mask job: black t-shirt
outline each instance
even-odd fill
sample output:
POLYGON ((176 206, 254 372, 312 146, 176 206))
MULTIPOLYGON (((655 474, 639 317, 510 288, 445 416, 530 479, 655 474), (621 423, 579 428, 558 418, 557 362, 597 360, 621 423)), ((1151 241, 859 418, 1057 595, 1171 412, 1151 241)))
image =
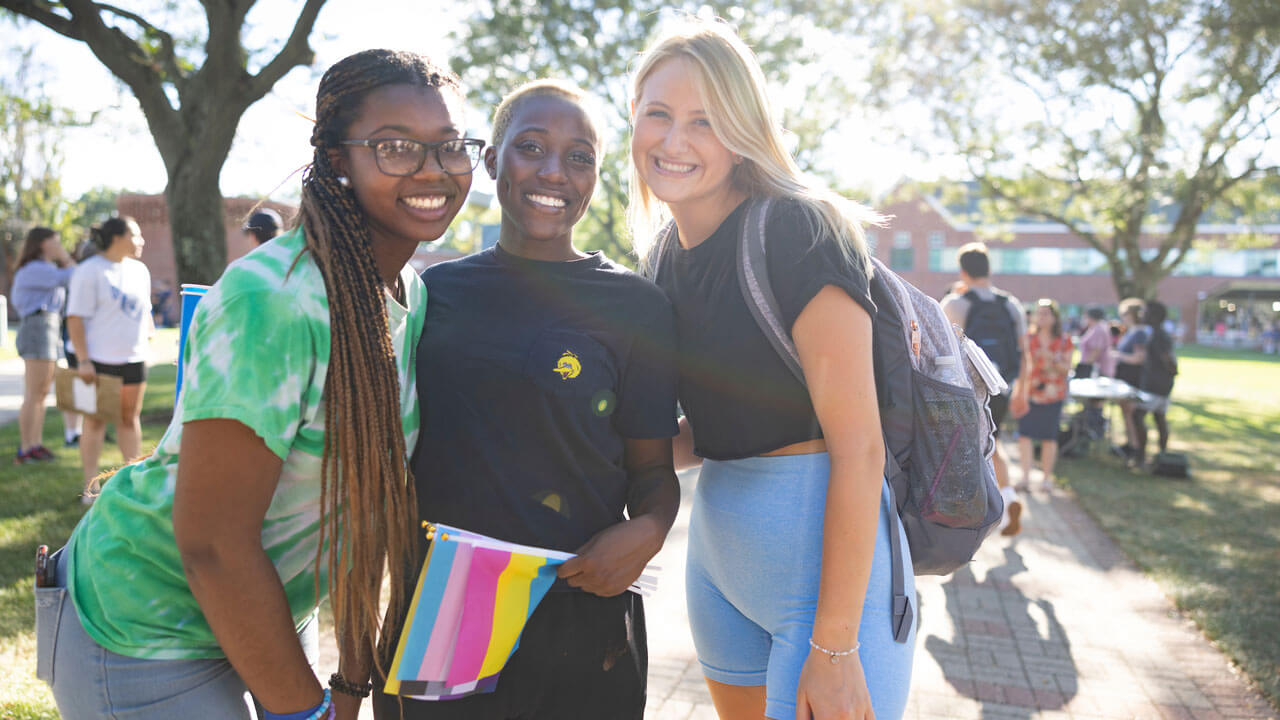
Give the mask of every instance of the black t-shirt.
MULTIPOLYGON (((733 211, 706 241, 688 250, 671 241, 656 264, 656 279, 674 305, 679 348, 679 398, 693 430, 696 453, 703 458, 724 460, 748 457, 823 436, 807 390, 789 371, 755 321, 740 291, 737 249, 746 202, 733 211)), ((766 224, 766 254, 770 283, 781 309, 783 322, 788 334, 804 307, 826 284, 840 287, 874 316, 875 310, 865 272, 848 262, 834 242, 815 244, 815 221, 797 201, 785 200, 773 205, 766 224)))
POLYGON ((598 254, 573 262, 542 262, 523 259, 497 248, 428 268, 422 275, 428 291, 426 320, 416 362, 422 425, 413 461, 420 517, 515 542, 572 552, 604 528, 623 520, 629 482, 624 466, 624 438, 668 438, 675 434, 674 328, 670 304, 656 286, 598 254))
POLYGON ((1146 347, 1146 358, 1141 369, 1141 378, 1139 387, 1143 390, 1161 396, 1169 396, 1174 384, 1176 363, 1174 359, 1172 338, 1162 328, 1154 327, 1150 335, 1146 347))

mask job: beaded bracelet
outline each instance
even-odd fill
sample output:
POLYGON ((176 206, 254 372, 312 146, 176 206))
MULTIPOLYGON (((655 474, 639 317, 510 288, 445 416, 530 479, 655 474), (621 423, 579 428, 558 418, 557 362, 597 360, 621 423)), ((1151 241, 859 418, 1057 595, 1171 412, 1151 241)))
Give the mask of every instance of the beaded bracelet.
POLYGON ((344 678, 339 672, 334 672, 329 679, 329 685, 332 690, 344 694, 360 698, 366 698, 371 694, 372 684, 368 682, 360 684, 354 683, 344 678))
POLYGON ((857 652, 861 645, 856 640, 853 647, 844 651, 835 651, 829 650, 817 644, 810 637, 809 642, 810 647, 830 656, 830 662, 834 664, 838 663, 840 657, 851 655, 857 652))

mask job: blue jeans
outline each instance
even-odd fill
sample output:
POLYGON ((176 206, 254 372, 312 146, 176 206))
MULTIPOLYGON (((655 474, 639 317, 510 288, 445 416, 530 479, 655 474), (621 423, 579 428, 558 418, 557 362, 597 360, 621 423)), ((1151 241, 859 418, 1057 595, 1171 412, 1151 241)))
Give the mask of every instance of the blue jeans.
MULTIPOLYGON (((799 675, 808 654, 818 595, 829 462, 826 452, 803 455, 748 458, 730 461, 704 461, 698 481, 690 525, 686 588, 691 630, 703 672, 711 680, 737 686, 766 686, 766 717, 787 720, 794 718, 799 675)), ((905 711, 912 671, 915 627, 905 644, 893 640, 889 499, 887 488, 882 490, 876 547, 859 627, 860 657, 876 718, 883 720, 901 718, 905 711)), ((907 594, 914 599, 914 580, 908 556, 905 572, 907 594)))
MULTIPOLYGON (((37 676, 50 684, 63 720, 86 720, 107 718, 114 720, 254 720, 259 716, 245 683, 226 659, 165 660, 141 659, 117 654, 98 645, 84 630, 66 590, 65 548, 54 556, 57 566, 57 587, 36 588, 37 676)), ((314 614, 298 633, 308 661, 314 666, 318 656, 318 621, 314 614)))

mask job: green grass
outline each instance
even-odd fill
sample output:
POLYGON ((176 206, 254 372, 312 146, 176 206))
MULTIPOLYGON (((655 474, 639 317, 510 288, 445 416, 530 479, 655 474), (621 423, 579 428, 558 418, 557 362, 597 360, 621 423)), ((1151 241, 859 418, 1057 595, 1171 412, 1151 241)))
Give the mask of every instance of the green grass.
POLYGON ((1280 709, 1280 445, 1276 430, 1280 425, 1280 357, 1192 346, 1179 350, 1179 370, 1170 411, 1171 450, 1188 454, 1194 478, 1187 482, 1128 471, 1115 459, 1063 460, 1058 474, 1079 498, 1080 503, 1158 585, 1260 688, 1280 709))
MULTIPOLYGON (((1280 699, 1280 448, 1274 429, 1280 426, 1280 360, 1258 354, 1183 347, 1171 415, 1173 448, 1191 455, 1195 480, 1184 482, 1132 473, 1112 460, 1062 461, 1058 476, 1075 491, 1081 503, 1176 603, 1276 702, 1280 699)), ((34 678, 35 652, 33 630, 32 560, 36 544, 61 545, 81 515, 78 457, 72 451, 60 451, 56 463, 18 467, 0 461, 0 720, 41 720, 58 718, 47 688, 34 678)), ((167 422, 173 391, 173 366, 162 364, 151 371, 144 409, 144 447, 157 441, 167 422)), ((0 453, 10 453, 17 443, 18 429, 13 423, 0 429, 0 453)), ((46 437, 61 435, 60 420, 52 412, 46 423, 46 437)), ((104 464, 122 461, 111 445, 103 457, 104 464)))
MULTIPOLYGON (((0 428, 0 720, 55 720, 59 717, 47 687, 33 676, 35 664, 33 569, 35 546, 44 543, 54 550, 65 542, 85 508, 80 504, 81 476, 78 453, 53 444, 57 458, 54 462, 17 466, 9 460, 19 441, 17 422, 0 428)), ((143 448, 153 447, 167 425, 172 407, 175 367, 163 363, 151 369, 143 409, 143 448)), ((45 425, 45 438, 51 440, 62 436, 61 415, 49 411, 45 425)), ((117 447, 108 443, 101 460, 104 467, 123 463, 117 447)))

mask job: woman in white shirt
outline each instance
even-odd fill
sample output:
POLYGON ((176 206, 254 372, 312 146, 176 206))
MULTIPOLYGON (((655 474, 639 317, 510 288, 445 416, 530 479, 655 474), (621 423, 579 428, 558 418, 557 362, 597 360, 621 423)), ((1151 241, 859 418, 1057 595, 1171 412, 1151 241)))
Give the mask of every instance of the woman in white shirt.
MULTIPOLYGON (((145 389, 145 363, 149 337, 153 331, 150 297, 151 279, 147 267, 139 261, 145 242, 136 221, 127 217, 113 217, 92 229, 91 240, 101 251, 79 265, 72 278, 66 312, 68 332, 75 352, 68 360, 84 382, 94 384, 100 374, 122 378, 120 421, 117 427, 118 444, 125 461, 131 461, 140 454, 140 408, 145 389)), ((90 503, 96 491, 93 481, 96 476, 106 427, 105 420, 85 415, 80 449, 86 493, 82 501, 90 503)))

